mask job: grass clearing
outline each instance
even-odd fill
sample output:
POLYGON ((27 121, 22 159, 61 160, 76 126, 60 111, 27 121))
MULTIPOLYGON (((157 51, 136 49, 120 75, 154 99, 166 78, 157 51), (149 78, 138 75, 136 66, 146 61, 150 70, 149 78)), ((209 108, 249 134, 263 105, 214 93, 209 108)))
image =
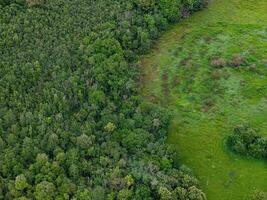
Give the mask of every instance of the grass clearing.
POLYGON ((202 187, 210 200, 239 200, 244 199, 256 189, 267 191, 267 162, 246 158, 229 152, 224 145, 225 138, 231 133, 233 127, 241 123, 249 123, 260 130, 260 134, 267 134, 267 36, 267 2, 263 0, 213 0, 207 9, 197 13, 183 22, 170 28, 157 43, 154 50, 142 60, 143 66, 144 82, 143 95, 149 99, 167 106, 173 111, 173 119, 169 128, 168 143, 173 144, 178 153, 177 161, 190 167, 199 179, 202 187))

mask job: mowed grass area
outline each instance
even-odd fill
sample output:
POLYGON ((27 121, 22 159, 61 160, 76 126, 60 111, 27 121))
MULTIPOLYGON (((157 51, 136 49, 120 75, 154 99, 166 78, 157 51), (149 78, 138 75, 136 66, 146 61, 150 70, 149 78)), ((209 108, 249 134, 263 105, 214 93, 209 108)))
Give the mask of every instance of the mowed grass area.
POLYGON ((149 100, 163 105, 169 108, 173 114, 173 119, 169 128, 168 143, 173 144, 178 153, 177 161, 188 166, 198 178, 203 189, 210 200, 238 200, 249 199, 249 195, 256 189, 267 191, 267 162, 243 157, 230 152, 225 145, 225 140, 235 126, 244 123, 248 123, 253 127, 258 129, 259 133, 267 135, 267 0, 213 0, 207 9, 197 13, 181 23, 170 28, 157 43, 153 51, 142 59, 143 69, 143 95, 149 100), (227 62, 224 67, 215 67, 210 64, 216 59, 227 62), (235 67, 232 63, 235 56, 244 59, 240 67, 235 67))

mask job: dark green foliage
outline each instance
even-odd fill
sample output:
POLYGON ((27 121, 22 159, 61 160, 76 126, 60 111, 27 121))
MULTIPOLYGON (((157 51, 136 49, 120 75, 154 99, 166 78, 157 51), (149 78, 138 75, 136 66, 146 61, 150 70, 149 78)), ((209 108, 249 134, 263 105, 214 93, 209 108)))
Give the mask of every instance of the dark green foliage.
MULTIPOLYGON (((138 92, 137 82, 139 73, 137 62, 138 54, 148 50, 154 40, 168 23, 180 19, 180 9, 187 6, 179 1, 125 1, 115 0, 85 1, 81 0, 27 1, 23 4, 2 0, 0 8, 0 130, 0 199, 82 199, 160 199, 160 187, 167 188, 174 196, 176 188, 180 188, 190 195, 193 186, 197 185, 196 180, 176 169, 171 161, 172 154, 164 143, 168 120, 168 115, 165 110, 149 104, 142 104, 138 92)), ((199 189, 195 189, 195 195, 202 194, 199 189)))
POLYGON ((229 136, 228 140, 228 144, 232 150, 238 153, 256 158, 258 158, 267 159, 267 138, 260 136, 254 129, 247 125, 241 125, 234 128, 233 134, 229 136))
POLYGON ((188 0, 182 0, 184 7, 188 9, 190 11, 194 11, 202 8, 206 6, 209 2, 209 0, 194 0, 196 1, 188 0))
POLYGON ((14 0, 0 0, 0 5, 5 6, 12 4, 12 3, 16 3, 16 1, 14 0))

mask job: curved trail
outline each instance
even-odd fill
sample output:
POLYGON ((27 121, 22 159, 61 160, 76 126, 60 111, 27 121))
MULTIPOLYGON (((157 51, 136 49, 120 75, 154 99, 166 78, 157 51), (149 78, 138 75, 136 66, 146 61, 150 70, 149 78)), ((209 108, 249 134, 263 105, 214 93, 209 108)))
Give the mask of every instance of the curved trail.
POLYGON ((209 200, 239 200, 246 199, 256 189, 267 191, 267 162, 245 158, 229 152, 224 145, 225 138, 230 134, 233 127, 242 123, 250 123, 253 127, 257 127, 262 135, 267 133, 267 0, 213 0, 208 8, 196 14, 168 30, 157 43, 153 51, 142 59, 144 79, 143 95, 154 102, 166 105, 172 110, 174 117, 170 125, 168 141, 173 144, 178 154, 177 161, 186 165, 190 168, 200 181, 201 185, 209 200), (216 58, 223 58, 228 64, 223 68, 215 68, 211 66, 210 60, 216 58), (235 54, 247 60, 238 68, 230 66, 231 60, 235 54))

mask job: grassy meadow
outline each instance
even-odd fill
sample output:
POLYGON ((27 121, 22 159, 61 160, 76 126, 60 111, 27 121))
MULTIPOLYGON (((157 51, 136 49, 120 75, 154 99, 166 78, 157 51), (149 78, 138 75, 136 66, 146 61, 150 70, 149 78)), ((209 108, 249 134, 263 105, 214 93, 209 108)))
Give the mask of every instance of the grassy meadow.
POLYGON ((235 154, 228 150, 224 141, 236 125, 247 123, 258 130, 260 134, 267 134, 267 28, 267 2, 263 0, 213 0, 207 9, 197 13, 183 22, 173 26, 167 31, 155 45, 153 50, 142 59, 144 83, 142 91, 144 96, 150 101, 164 105, 169 108, 173 115, 169 130, 168 142, 173 145, 177 153, 177 163, 187 165, 200 181, 201 185, 209 200, 237 200, 248 199, 250 194, 255 190, 267 191, 267 162, 248 158, 235 154))

